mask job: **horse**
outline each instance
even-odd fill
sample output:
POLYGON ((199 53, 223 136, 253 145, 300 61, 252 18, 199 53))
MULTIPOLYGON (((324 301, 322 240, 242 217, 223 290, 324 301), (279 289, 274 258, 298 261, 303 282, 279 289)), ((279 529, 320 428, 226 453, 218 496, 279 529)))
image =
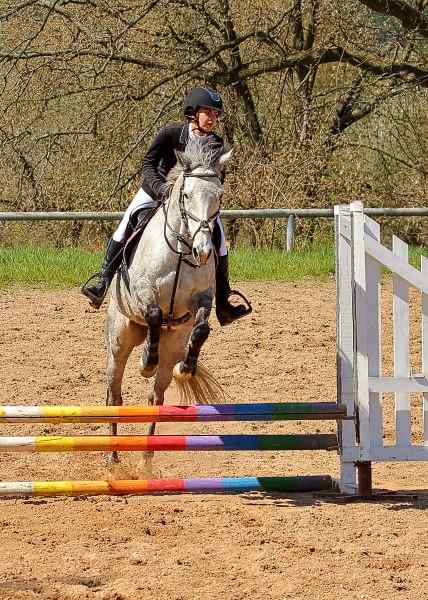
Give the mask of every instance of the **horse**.
MULTIPOLYGON (((107 405, 122 405, 121 385, 126 364, 133 349, 143 343, 140 361, 140 373, 145 378, 154 377, 152 390, 148 399, 149 405, 163 405, 166 390, 174 377, 181 402, 187 404, 198 402, 216 403, 224 401, 224 394, 218 381, 198 363, 200 351, 210 332, 209 319, 215 293, 215 248, 213 242, 214 222, 219 213, 223 193, 222 172, 232 153, 222 150, 217 153, 195 142, 188 144, 184 153, 177 152, 177 163, 168 176, 165 185, 166 200, 152 217, 132 254, 126 274, 120 269, 112 283, 105 328, 107 352, 107 405)), ((110 424, 111 435, 117 435, 117 424, 110 424)), ((149 426, 149 436, 155 433, 155 422, 149 426)), ((117 452, 112 453, 112 462, 118 462, 117 452)))

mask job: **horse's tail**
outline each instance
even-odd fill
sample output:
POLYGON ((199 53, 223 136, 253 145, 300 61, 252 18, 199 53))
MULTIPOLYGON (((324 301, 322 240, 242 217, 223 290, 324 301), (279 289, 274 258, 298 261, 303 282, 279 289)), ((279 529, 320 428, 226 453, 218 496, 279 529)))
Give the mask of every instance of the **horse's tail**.
POLYGON ((175 378, 178 392, 178 397, 179 403, 184 405, 195 404, 213 404, 226 403, 228 398, 219 381, 204 367, 198 362, 196 374, 189 378, 184 380, 175 378))

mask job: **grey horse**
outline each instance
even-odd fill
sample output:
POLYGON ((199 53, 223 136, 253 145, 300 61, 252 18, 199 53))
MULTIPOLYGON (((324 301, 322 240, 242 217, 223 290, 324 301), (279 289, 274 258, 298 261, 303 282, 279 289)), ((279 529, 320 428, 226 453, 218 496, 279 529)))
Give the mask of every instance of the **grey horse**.
MULTIPOLYGON (((209 372, 197 364, 199 353, 210 332, 208 321, 215 295, 215 252, 212 241, 214 221, 219 212, 223 189, 220 175, 232 151, 214 154, 200 144, 194 143, 187 146, 185 153, 177 153, 177 165, 171 172, 166 183, 168 199, 150 221, 132 256, 127 277, 118 273, 112 285, 105 330, 107 349, 107 405, 122 405, 121 387, 125 366, 134 347, 143 344, 139 368, 144 378, 154 377, 153 389, 149 397, 149 404, 161 405, 164 401, 164 395, 174 375, 177 384, 181 402, 221 402, 224 398, 221 387, 209 372)), ((117 435, 117 424, 111 424, 111 434, 117 435)), ((155 423, 150 426, 149 433, 154 434, 155 423)), ((113 453, 112 458, 117 463, 117 453, 113 453)))

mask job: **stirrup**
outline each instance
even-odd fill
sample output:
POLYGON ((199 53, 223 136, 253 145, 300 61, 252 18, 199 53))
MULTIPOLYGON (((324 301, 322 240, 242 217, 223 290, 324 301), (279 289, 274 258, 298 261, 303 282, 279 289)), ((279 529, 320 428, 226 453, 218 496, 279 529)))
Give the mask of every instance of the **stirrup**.
POLYGON ((102 273, 101 272, 97 272, 90 276, 87 281, 83 284, 81 288, 81 292, 84 293, 83 291, 89 282, 96 278, 100 279, 102 275, 102 273))
POLYGON ((92 274, 89 279, 83 284, 80 290, 83 295, 89 300, 90 305, 94 308, 99 309, 104 301, 105 297, 106 297, 108 288, 101 299, 98 297, 88 294, 87 286, 89 282, 90 282, 96 278, 101 279, 103 273, 100 272, 92 274))
POLYGON ((245 310, 242 314, 237 317, 237 319, 247 316, 247 315, 252 313, 252 306, 250 302, 243 293, 240 292, 236 290, 231 290, 229 294, 229 299, 231 295, 232 296, 238 296, 243 300, 246 305, 245 310))
POLYGON ((229 325, 233 323, 237 320, 241 318, 246 316, 252 312, 252 307, 250 303, 246 297, 242 293, 235 290, 230 290, 228 295, 228 299, 226 305, 223 309, 226 308, 226 314, 229 313, 229 318, 223 319, 222 317, 224 313, 221 311, 223 310, 216 306, 216 311, 217 317, 221 326, 225 326, 229 325), (229 298, 234 295, 237 295, 245 302, 246 306, 242 304, 235 306, 229 302, 229 298))

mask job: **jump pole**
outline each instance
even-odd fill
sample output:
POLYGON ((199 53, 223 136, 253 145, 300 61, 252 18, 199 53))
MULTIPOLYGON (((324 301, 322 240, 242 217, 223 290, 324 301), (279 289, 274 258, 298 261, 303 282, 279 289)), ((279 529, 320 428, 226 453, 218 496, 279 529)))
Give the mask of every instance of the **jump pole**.
POLYGON ((74 481, 0 482, 0 496, 31 496, 126 495, 134 494, 139 495, 161 493, 205 493, 215 493, 263 491, 283 493, 293 493, 329 490, 333 488, 333 479, 328 475, 316 475, 318 476, 290 477, 250 477, 179 479, 95 481, 74 481))
POLYGON ((287 403, 230 404, 222 405, 201 405, 177 406, 173 405, 153 406, 87 406, 83 407, 75 406, 0 406, 0 423, 126 423, 183 422, 260 421, 293 420, 319 420, 342 419, 346 416, 346 408, 339 406, 335 403, 322 402, 300 403, 287 403))
POLYGON ((178 436, 174 435, 100 436, 0 436, 0 451, 13 452, 62 452, 85 451, 202 451, 253 451, 296 450, 337 450, 337 436, 333 434, 297 434, 293 435, 194 435, 178 436))

